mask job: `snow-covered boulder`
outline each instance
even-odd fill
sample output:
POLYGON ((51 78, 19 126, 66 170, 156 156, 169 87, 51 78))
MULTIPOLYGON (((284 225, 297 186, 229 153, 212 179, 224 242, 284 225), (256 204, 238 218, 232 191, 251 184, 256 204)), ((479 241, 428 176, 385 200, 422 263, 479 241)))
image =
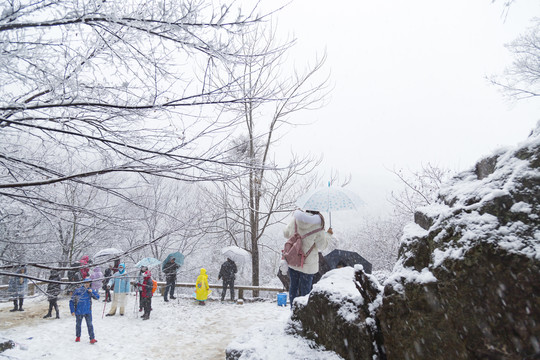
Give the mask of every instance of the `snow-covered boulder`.
POLYGON ((437 204, 421 209, 416 217, 424 221, 406 227, 398 261, 391 276, 385 283, 383 302, 377 313, 388 359, 448 359, 521 359, 540 352, 540 125, 529 138, 515 149, 500 152, 479 162, 474 169, 459 174, 441 189, 437 204))
POLYGON ((398 259, 393 271, 383 284, 384 290, 358 268, 353 274, 352 269, 333 272, 294 308, 292 319, 297 332, 336 352, 346 359, 525 359, 540 358, 540 121, 534 132, 515 149, 501 151, 481 161, 472 169, 453 178, 441 189, 437 203, 421 209, 414 218, 416 223, 406 226, 398 259), (343 279, 349 277, 349 284, 344 284, 343 279))
POLYGON ((348 359, 358 359, 373 360, 373 354, 377 354, 379 350, 376 345, 377 328, 371 305, 382 291, 381 287, 374 276, 366 274, 362 271, 362 266, 357 265, 356 269, 348 267, 333 270, 324 274, 320 281, 315 284, 309 296, 298 298, 295 302, 290 324, 293 331, 331 350, 348 359))

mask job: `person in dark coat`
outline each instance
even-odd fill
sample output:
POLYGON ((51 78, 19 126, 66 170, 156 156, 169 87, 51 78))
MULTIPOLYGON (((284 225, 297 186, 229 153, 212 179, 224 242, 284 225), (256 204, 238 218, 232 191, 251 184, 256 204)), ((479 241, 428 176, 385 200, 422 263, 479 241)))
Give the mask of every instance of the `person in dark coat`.
POLYGON ((225 295, 228 287, 230 290, 230 295, 231 301, 234 301, 234 285, 235 275, 237 272, 237 267, 234 261, 228 258, 222 265, 218 276, 218 280, 223 279, 223 287, 221 297, 221 301, 224 301, 225 295))
MULTIPOLYGON (((68 280, 68 282, 72 283, 81 282, 82 278, 81 274, 79 270, 80 264, 79 262, 75 262, 71 264, 72 269, 68 270, 67 274, 68 280)), ((66 294, 71 295, 76 288, 80 286, 80 284, 68 284, 66 287, 66 294)))
POLYGON ((110 302, 112 301, 111 296, 111 292, 110 294, 111 289, 107 287, 107 285, 109 281, 113 274, 113 266, 111 263, 108 268, 105 270, 104 275, 103 285, 102 288, 105 292, 105 298, 102 302, 110 302))
POLYGON ((153 282, 151 276, 151 272, 148 270, 144 272, 142 282, 137 282, 137 286, 141 287, 141 303, 144 310, 144 313, 142 317, 143 320, 148 320, 150 316, 151 308, 151 300, 153 295, 152 291, 153 287, 153 282))
POLYGON ((99 299, 99 295, 97 291, 91 289, 91 278, 84 279, 84 284, 75 290, 69 303, 72 316, 76 316, 76 342, 80 342, 82 319, 85 319, 91 344, 95 344, 97 341, 95 338, 94 330, 92 322, 92 298, 99 299))
POLYGON ((166 285, 164 295, 164 301, 168 303, 168 293, 171 299, 175 299, 174 294, 175 287, 177 274, 176 274, 179 267, 174 257, 171 257, 168 263, 164 266, 163 270, 166 276, 166 285))
MULTIPOLYGON (((56 319, 59 319, 59 310, 57 302, 58 296, 61 291, 61 283, 52 283, 52 282, 48 284, 47 291, 47 295, 49 303, 49 307, 48 312, 43 318, 48 318, 52 316, 52 310, 54 307, 56 314, 56 319)), ((60 273, 56 270, 52 269, 50 273, 49 280, 56 281, 60 282, 61 280, 60 273)))

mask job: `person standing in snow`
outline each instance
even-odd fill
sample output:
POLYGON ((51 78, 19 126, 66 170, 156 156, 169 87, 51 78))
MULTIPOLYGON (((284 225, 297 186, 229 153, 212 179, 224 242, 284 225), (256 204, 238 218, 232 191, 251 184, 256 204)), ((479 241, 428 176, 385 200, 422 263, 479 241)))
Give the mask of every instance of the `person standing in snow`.
MULTIPOLYGON (((12 302, 13 300, 14 308, 9 312, 20 311, 24 311, 23 308, 24 296, 26 295, 28 287, 28 279, 23 277, 17 276, 12 276, 9 281, 8 288, 8 293, 12 302)), ((21 264, 16 270, 16 274, 26 274, 26 266, 21 264)))
POLYGON ((127 301, 126 296, 130 289, 130 281, 124 263, 118 264, 118 272, 114 273, 108 284, 108 290, 114 285, 114 292, 113 299, 110 311, 106 316, 113 316, 116 314, 117 306, 121 309, 119 311, 121 316, 123 316, 125 311, 126 301, 127 301))
POLYGON ((200 275, 197 277, 196 284, 196 300, 199 301, 199 305, 205 305, 205 301, 207 300, 209 293, 208 275, 206 273, 206 269, 202 268, 200 271, 200 275))
POLYGON ((81 286, 74 291, 69 304, 72 316, 76 316, 76 337, 75 342, 80 342, 82 320, 85 319, 91 344, 95 344, 97 341, 95 338, 94 330, 92 322, 92 298, 99 299, 99 294, 90 288, 91 282, 91 278, 86 278, 81 286))
MULTIPOLYGON (((144 273, 148 271, 148 267, 142 265, 136 281, 137 285, 142 284, 144 280, 144 273)), ((143 311, 143 297, 142 290, 137 292, 139 293, 139 312, 143 311)))
POLYGON ((88 266, 90 262, 89 257, 87 254, 80 259, 80 263, 82 267, 80 269, 82 279, 86 279, 89 275, 89 272, 90 270, 88 266))
POLYGON ((104 277, 102 272, 98 265, 97 267, 94 267, 91 275, 90 276, 90 277, 92 281, 91 287, 93 291, 94 290, 99 293, 99 289, 101 288, 103 279, 104 277))
POLYGON ((171 299, 175 299, 174 294, 176 283, 177 271, 179 267, 174 257, 171 257, 168 263, 164 266, 163 270, 166 275, 166 285, 164 295, 164 301, 168 303, 168 293, 171 299))
POLYGON ((104 291, 105 289, 105 298, 102 302, 111 302, 111 292, 110 294, 111 289, 108 287, 108 283, 111 278, 113 274, 113 265, 109 263, 109 267, 105 270, 104 277, 102 284, 103 284, 102 287, 104 291))
POLYGON ((234 291, 234 287, 235 275, 237 272, 237 267, 234 261, 228 258, 222 265, 218 276, 218 280, 223 279, 223 285, 221 297, 221 301, 223 302, 226 294, 227 287, 229 287, 231 301, 235 301, 234 291))
POLYGON ((50 273, 49 280, 55 281, 57 282, 49 282, 47 289, 47 295, 49 303, 49 307, 48 312, 43 318, 48 318, 52 316, 52 309, 54 308, 56 315, 56 319, 59 319, 59 310, 57 302, 59 293, 61 292, 61 284, 59 283, 61 280, 60 273, 56 270, 52 269, 50 273))
POLYGON ((153 282, 151 277, 151 273, 148 269, 143 273, 141 282, 137 282, 137 286, 141 287, 141 303, 143 310, 144 308, 144 313, 142 317, 143 320, 148 320, 150 316, 151 308, 151 300, 153 295, 152 291, 153 287, 153 282))
POLYGON ((307 211, 296 210, 293 215, 293 219, 284 230, 284 236, 288 239, 292 237, 295 233, 295 228, 301 236, 321 228, 321 231, 316 232, 302 239, 302 250, 306 255, 311 248, 312 250, 304 261, 303 267, 300 267, 288 265, 288 271, 290 283, 289 290, 290 304, 292 308, 294 299, 298 296, 306 296, 311 290, 314 274, 319 271, 319 251, 323 251, 327 246, 333 232, 331 227, 324 233, 324 217, 317 211, 305 210, 307 211))
POLYGON ((71 269, 67 271, 68 282, 73 283, 66 286, 66 294, 71 295, 75 289, 80 285, 75 283, 77 283, 81 282, 83 278, 82 279, 81 273, 79 270, 80 264, 79 262, 75 262, 71 264, 71 269))

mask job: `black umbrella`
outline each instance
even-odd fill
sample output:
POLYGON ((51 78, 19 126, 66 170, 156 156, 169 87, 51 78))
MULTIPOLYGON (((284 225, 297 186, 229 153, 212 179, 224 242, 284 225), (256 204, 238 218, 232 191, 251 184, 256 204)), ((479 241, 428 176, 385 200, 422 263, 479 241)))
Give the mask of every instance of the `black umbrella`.
POLYGON ((323 257, 329 269, 330 270, 339 267, 349 266, 354 267, 355 264, 360 264, 364 266, 364 270, 367 274, 371 274, 372 268, 372 264, 362 257, 362 256, 355 252, 337 249, 329 253, 329 254, 323 257))

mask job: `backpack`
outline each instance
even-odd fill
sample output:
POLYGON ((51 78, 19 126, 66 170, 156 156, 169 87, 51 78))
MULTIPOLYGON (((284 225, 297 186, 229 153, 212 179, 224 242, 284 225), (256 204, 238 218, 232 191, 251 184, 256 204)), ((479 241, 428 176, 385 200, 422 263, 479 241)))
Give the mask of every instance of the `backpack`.
POLYGON ((303 268, 304 261, 315 247, 315 242, 310 248, 307 253, 304 253, 302 249, 302 240, 307 237, 320 231, 324 230, 324 225, 320 228, 307 233, 302 236, 298 233, 296 220, 295 222, 295 232, 291 238, 286 242, 282 251, 282 256, 286 261, 288 265, 303 268))
POLYGON ((157 289, 158 285, 157 281, 152 279, 153 285, 152 290, 152 294, 154 294, 157 289))

